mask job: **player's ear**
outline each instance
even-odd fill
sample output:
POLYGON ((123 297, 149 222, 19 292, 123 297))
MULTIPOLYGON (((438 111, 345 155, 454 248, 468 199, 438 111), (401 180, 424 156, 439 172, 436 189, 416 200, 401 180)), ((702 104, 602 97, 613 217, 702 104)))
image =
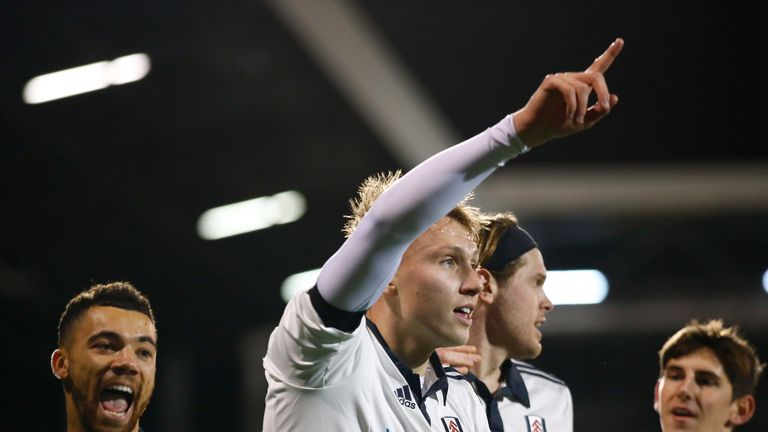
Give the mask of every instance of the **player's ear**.
POLYGON ((57 378, 61 380, 68 378, 68 359, 66 355, 66 351, 62 348, 58 348, 53 351, 51 357, 50 364, 53 375, 57 378))
POLYGON ((479 295, 480 300, 487 304, 493 303, 495 296, 498 291, 498 287, 495 279, 493 275, 486 269, 482 267, 478 267, 477 271, 482 283, 482 289, 479 295))
POLYGON ((398 293, 397 279, 393 278, 388 284, 385 288, 382 293, 382 295, 396 296, 398 293))
POLYGON ((756 402, 753 395, 745 395, 732 402, 731 409, 731 413, 729 417, 729 422, 732 427, 744 424, 750 420, 754 414, 756 407, 756 402))
POLYGON ((659 395, 660 381, 658 380, 656 381, 653 397, 653 406, 654 410, 658 413, 659 411, 659 395))

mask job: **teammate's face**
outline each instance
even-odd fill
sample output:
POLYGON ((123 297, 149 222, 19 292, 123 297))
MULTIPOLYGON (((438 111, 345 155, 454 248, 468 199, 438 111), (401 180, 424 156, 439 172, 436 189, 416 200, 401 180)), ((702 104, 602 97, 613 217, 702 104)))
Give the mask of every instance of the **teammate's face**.
POLYGON ((118 308, 97 306, 89 309, 75 321, 65 346, 55 351, 52 360, 53 371, 64 381, 68 424, 82 430, 124 432, 138 430, 138 421, 148 404, 154 387, 156 364, 156 330, 149 317, 142 313, 118 308))
POLYGON ((481 282, 476 271, 477 255, 477 246, 467 229, 453 219, 444 217, 417 238, 406 251, 392 283, 396 287, 398 299, 398 316, 401 321, 401 330, 414 338, 419 345, 431 349, 443 346, 453 346, 466 343, 472 321, 471 315, 476 306, 478 293, 481 288, 481 282))
POLYGON ((720 361, 709 348, 701 348, 685 356, 669 360, 657 385, 655 401, 655 408, 659 414, 663 432, 676 432, 680 431, 695 432, 727 431, 740 422, 738 401, 732 401, 733 389, 720 361))
POLYGON ((554 307, 546 295, 543 289, 546 273, 542 255, 538 248, 534 248, 521 256, 522 265, 510 278, 500 281, 494 280, 497 289, 492 303, 488 306, 486 322, 489 340, 494 344, 505 347, 511 357, 523 360, 537 357, 542 350, 541 341, 542 335, 539 328, 545 321, 545 315, 554 307))

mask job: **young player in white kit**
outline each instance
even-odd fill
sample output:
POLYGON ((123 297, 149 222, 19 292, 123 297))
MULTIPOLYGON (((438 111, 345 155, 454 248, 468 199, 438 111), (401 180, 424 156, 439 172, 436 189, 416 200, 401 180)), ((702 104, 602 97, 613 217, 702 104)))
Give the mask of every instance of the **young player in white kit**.
POLYGON ((480 237, 480 272, 484 283, 467 346, 437 350, 445 363, 461 367, 483 402, 491 432, 514 431, 573 432, 573 405, 570 391, 564 382, 518 359, 534 359, 542 351, 540 327, 554 306, 543 290, 546 272, 542 255, 532 237, 517 224, 517 218, 509 212, 484 216, 488 222, 480 237))
MULTIPOLYGON (((433 156, 382 192, 343 245, 324 265, 313 289, 295 296, 289 303, 277 328, 271 336, 263 367, 269 384, 264 422, 264 431, 340 431, 353 430, 396 431, 488 431, 488 425, 482 405, 467 381, 444 372, 434 351, 438 347, 464 344, 468 338, 472 314, 482 285, 477 272, 476 222, 471 210, 456 208, 465 196, 500 166, 517 155, 548 140, 586 130, 605 116, 619 99, 609 92, 603 75, 621 49, 622 41, 616 40, 588 71, 548 75, 524 108, 475 137, 433 156), (594 90, 598 101, 589 107, 589 97, 594 90)), ((354 207, 367 208, 367 201, 354 207)))

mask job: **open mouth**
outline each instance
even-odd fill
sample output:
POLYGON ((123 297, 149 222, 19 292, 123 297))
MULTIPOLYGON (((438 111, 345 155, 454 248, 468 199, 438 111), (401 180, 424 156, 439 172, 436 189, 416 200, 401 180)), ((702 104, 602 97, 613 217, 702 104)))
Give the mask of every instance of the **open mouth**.
POLYGON ((469 306, 464 306, 453 309, 453 313, 461 320, 466 323, 471 323, 472 319, 471 319, 473 308, 469 306))
POLYGON ((111 385, 102 390, 100 394, 100 404, 104 412, 112 418, 125 418, 131 407, 134 400, 134 392, 130 387, 123 385, 111 385))
POLYGON ((676 407, 671 410, 672 415, 676 417, 693 418, 695 417, 694 413, 690 410, 686 408, 682 407, 676 407))

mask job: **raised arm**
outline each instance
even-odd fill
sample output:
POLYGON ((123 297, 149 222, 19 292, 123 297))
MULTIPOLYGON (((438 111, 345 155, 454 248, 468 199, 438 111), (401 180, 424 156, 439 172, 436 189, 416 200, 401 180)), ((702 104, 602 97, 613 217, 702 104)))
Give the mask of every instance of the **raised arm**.
POLYGON ((374 303, 393 276, 408 245, 422 232, 446 214, 460 201, 500 166, 529 147, 537 146, 550 139, 579 132, 590 127, 603 118, 619 100, 609 92, 603 75, 621 50, 624 41, 618 39, 584 72, 548 75, 523 108, 477 136, 443 151, 420 164, 382 194, 354 232, 341 247, 324 265, 318 279, 317 286, 320 296, 334 307, 346 311, 364 311, 374 303), (596 93, 598 102, 590 107, 586 106, 592 90, 596 93))
POLYGON ((523 145, 514 131, 510 115, 498 124, 482 133, 462 143, 447 149, 430 158, 413 169, 380 196, 353 233, 336 253, 325 264, 319 276, 317 284, 320 295, 333 306, 346 311, 361 311, 370 307, 393 276, 406 249, 417 236, 447 213, 501 164, 521 151, 523 145))

